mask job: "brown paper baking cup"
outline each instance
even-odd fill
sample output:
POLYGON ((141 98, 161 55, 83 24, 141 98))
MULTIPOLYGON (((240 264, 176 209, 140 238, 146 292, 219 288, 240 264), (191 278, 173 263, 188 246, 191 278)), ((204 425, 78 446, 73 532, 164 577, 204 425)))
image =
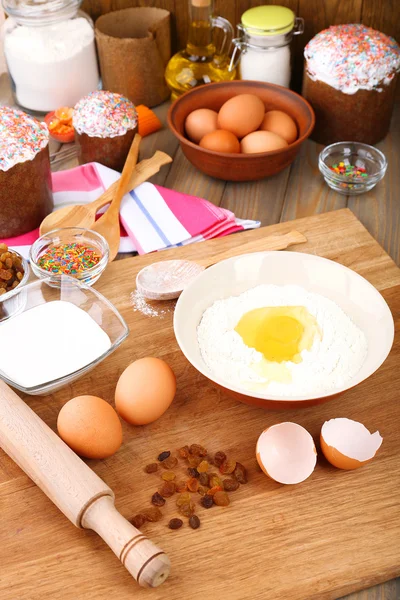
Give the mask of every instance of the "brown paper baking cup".
POLYGON ((170 91, 165 82, 164 76, 165 68, 171 56, 170 13, 163 9, 148 7, 139 7, 120 10, 108 13, 98 18, 95 24, 96 39, 99 57, 103 89, 122 94, 128 98, 136 105, 143 104, 149 107, 155 106, 166 100, 170 96, 170 91))

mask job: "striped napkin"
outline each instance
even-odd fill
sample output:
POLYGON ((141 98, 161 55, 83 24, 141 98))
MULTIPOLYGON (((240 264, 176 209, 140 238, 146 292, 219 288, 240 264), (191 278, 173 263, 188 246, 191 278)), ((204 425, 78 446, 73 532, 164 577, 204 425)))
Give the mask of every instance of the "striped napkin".
MULTIPOLYGON (((146 182, 124 196, 120 210, 121 232, 120 253, 135 252, 142 254, 201 241, 260 226, 260 221, 238 219, 231 211, 220 208, 201 198, 184 194, 146 182)), ((90 163, 73 169, 52 173, 52 181, 54 204, 54 210, 69 205, 89 203, 96 199, 113 183, 120 177, 119 173, 98 163, 90 163)), ((39 236, 39 229, 18 237, 0 240, 27 257, 31 245, 39 236)))

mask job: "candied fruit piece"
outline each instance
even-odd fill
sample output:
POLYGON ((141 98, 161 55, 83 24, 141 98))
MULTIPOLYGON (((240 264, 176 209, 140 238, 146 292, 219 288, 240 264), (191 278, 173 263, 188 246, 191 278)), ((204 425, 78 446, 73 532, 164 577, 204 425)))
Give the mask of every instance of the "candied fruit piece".
POLYGON ((147 521, 151 522, 155 522, 160 520, 162 518, 163 514, 159 508, 154 506, 153 506, 142 511, 142 513, 145 517, 147 521))
POLYGON ((175 488, 175 483, 172 481, 166 481, 159 487, 158 491, 163 498, 168 498, 172 496, 175 492, 176 486, 175 488))
POLYGON ((217 491, 213 496, 213 501, 216 505, 221 506, 228 506, 230 502, 228 494, 224 491, 217 491))
POLYGON ((171 455, 171 452, 169 451, 164 451, 160 453, 158 457, 158 459, 161 463, 163 461, 171 455))
POLYGON ((209 488, 206 486, 199 486, 198 490, 197 490, 200 495, 203 496, 208 493, 209 488))
POLYGON ((144 469, 146 473, 153 473, 157 471, 158 469, 158 463, 152 463, 147 465, 146 465, 145 469, 144 469))
POLYGON ((199 480, 196 478, 190 478, 187 482, 187 489, 191 492, 197 492, 199 487, 199 480))
POLYGON ((182 527, 183 523, 184 522, 180 519, 178 518, 174 518, 170 520, 168 524, 168 527, 173 530, 176 530, 182 527))
POLYGON ((221 478, 215 473, 210 473, 209 476, 209 486, 212 487, 220 486, 222 489, 223 484, 221 478))
POLYGON ((189 449, 190 454, 194 456, 198 456, 203 457, 207 455, 207 450, 202 446, 198 444, 192 444, 189 449))
POLYGON ((198 516, 196 515, 192 515, 189 520, 189 525, 192 529, 196 529, 200 527, 200 520, 198 516))
POLYGON ((161 476, 163 480, 167 481, 171 481, 175 480, 176 476, 174 472, 172 471, 165 471, 161 476))
POLYGON ((237 462, 235 468, 233 472, 233 475, 239 483, 243 484, 247 483, 248 479, 247 478, 247 471, 245 467, 240 463, 237 462))
POLYGON ((184 459, 187 459, 189 455, 189 446, 187 445, 184 446, 177 450, 179 456, 184 459))
POLYGON ((189 502, 183 503, 178 509, 179 513, 186 517, 189 517, 193 515, 195 508, 194 509, 194 505, 190 500, 189 502))
POLYGON ((239 483, 236 479, 231 478, 229 479, 225 479, 223 482, 223 486, 225 491, 234 491, 238 489, 240 484, 239 483))
POLYGON ((219 469, 222 474, 231 474, 235 470, 237 462, 232 460, 227 459, 220 465, 219 469))
POLYGON ((192 467, 189 467, 187 470, 190 477, 195 478, 199 478, 199 473, 196 468, 192 467))
POLYGON ((213 497, 207 494, 201 498, 200 503, 203 507, 208 509, 212 507, 213 505, 213 497))
POLYGON ((176 466, 178 462, 177 458, 173 456, 169 456, 161 462, 161 464, 163 468, 168 470, 172 469, 176 466))
POLYGON ((199 483, 204 486, 208 486, 209 484, 209 476, 207 473, 203 472, 199 474, 199 483))
POLYGON ((209 463, 205 460, 204 460, 198 465, 197 469, 199 473, 205 473, 208 471, 209 467, 209 463))
POLYGON ((214 462, 216 466, 220 467, 222 463, 226 460, 227 457, 225 453, 220 451, 218 451, 214 456, 214 462))
POLYGON ((208 490, 207 494, 213 496, 216 492, 224 490, 222 486, 214 486, 208 490))
POLYGON ((176 483, 176 492, 181 493, 186 491, 187 489, 186 481, 179 481, 181 482, 176 483))
POLYGON ((192 467, 197 468, 201 461, 201 459, 199 456, 189 455, 188 460, 188 462, 191 468, 192 467))
POLYGON ((155 506, 161 507, 159 506, 164 506, 166 501, 165 500, 157 491, 156 493, 154 493, 151 499, 151 503, 155 506))
POLYGON ((181 494, 177 497, 176 504, 178 507, 185 503, 187 503, 191 501, 191 496, 189 492, 185 492, 181 494))
POLYGON ((131 522, 135 528, 140 529, 147 520, 145 515, 139 513, 132 518, 131 522))

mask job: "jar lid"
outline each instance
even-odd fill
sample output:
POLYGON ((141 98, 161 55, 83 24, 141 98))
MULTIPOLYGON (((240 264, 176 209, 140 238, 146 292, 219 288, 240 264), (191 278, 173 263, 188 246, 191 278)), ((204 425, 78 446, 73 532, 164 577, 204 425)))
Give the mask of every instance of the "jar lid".
POLYGON ((251 8, 244 12, 241 18, 242 25, 249 30, 252 35, 281 35, 290 32, 294 27, 295 15, 291 9, 281 6, 267 5, 251 8))
POLYGON ((95 91, 84 97, 76 104, 73 114, 73 125, 78 134, 84 133, 90 137, 99 137, 101 138, 114 137, 126 134, 128 130, 135 128, 138 122, 138 117, 135 107, 131 101, 119 94, 106 91, 95 91))
POLYGON ((2 0, 2 4, 5 12, 10 16, 14 18, 16 22, 22 25, 35 26, 42 26, 69 19, 75 16, 81 3, 81 0, 2 0))
POLYGON ((46 124, 39 121, 20 110, 11 108, 6 106, 0 106, 0 171, 7 171, 18 163, 20 163, 32 160, 41 150, 47 146, 49 139, 49 133, 46 124))

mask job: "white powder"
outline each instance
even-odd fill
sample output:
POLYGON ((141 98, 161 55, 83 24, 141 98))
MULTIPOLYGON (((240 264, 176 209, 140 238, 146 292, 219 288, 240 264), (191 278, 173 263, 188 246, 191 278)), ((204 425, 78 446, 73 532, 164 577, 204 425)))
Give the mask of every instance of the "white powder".
POLYGON ((209 369, 216 375, 232 384, 249 389, 267 390, 272 395, 294 396, 328 392, 344 385, 359 371, 366 357, 367 351, 367 341, 365 335, 334 302, 318 294, 310 293, 298 286, 290 285, 284 286, 260 285, 245 292, 238 296, 217 301, 205 311, 198 327, 198 341, 202 356, 209 369), (295 364, 289 361, 285 363, 291 374, 292 383, 267 382, 252 369, 252 365, 259 363, 263 357, 261 353, 245 345, 241 337, 234 329, 242 316, 250 310, 267 306, 304 306, 316 319, 322 334, 322 340, 315 339, 310 351, 302 350, 302 363, 295 364))
POLYGON ((81 97, 97 89, 99 78, 93 30, 86 18, 79 17, 42 27, 17 26, 12 18, 6 19, 4 49, 9 71, 15 86, 15 92, 17 103, 28 109, 44 112, 50 111, 62 106, 74 106, 81 97))
POLYGON ((163 308, 156 307, 161 303, 157 303, 150 301, 148 301, 142 293, 137 289, 131 293, 131 301, 133 308, 134 312, 139 312, 146 316, 153 317, 159 317, 163 318, 167 314, 171 312, 170 306, 166 306, 165 300, 162 302, 163 308))
POLYGON ((0 324, 0 339, 4 350, 0 354, 0 369, 9 379, 22 386, 30 388, 59 378, 79 370, 99 357, 110 348, 111 342, 108 336, 89 314, 72 303, 64 301, 52 301, 32 308, 0 324))
POLYGON ((284 47, 271 48, 267 51, 259 51, 254 49, 248 48, 242 53, 239 66, 240 76, 241 80, 255 80, 267 82, 286 87, 289 87, 291 74, 290 59, 290 46, 282 46, 284 47))

